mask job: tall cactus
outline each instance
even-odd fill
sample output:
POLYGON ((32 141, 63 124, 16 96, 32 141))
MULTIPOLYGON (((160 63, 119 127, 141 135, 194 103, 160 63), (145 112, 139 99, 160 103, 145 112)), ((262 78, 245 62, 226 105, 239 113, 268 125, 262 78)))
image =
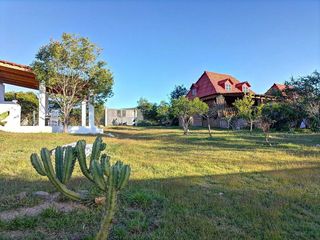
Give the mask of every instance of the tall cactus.
POLYGON ((73 200, 82 201, 87 200, 87 196, 82 195, 67 188, 65 184, 70 180, 74 167, 76 159, 75 151, 73 147, 69 146, 65 148, 59 146, 55 150, 55 171, 52 164, 50 151, 46 148, 42 148, 40 153, 41 159, 39 158, 38 154, 34 153, 30 157, 32 165, 39 174, 43 176, 47 176, 51 183, 62 193, 66 196, 73 200))
POLYGON ((130 165, 124 165, 121 161, 117 161, 115 164, 110 167, 109 159, 105 158, 100 160, 100 164, 97 160, 93 160, 92 165, 92 169, 94 173, 95 177, 100 184, 105 187, 106 197, 106 202, 104 211, 105 211, 102 219, 100 229, 96 237, 96 240, 103 240, 107 239, 109 232, 111 223, 115 213, 116 208, 117 196, 118 192, 123 189, 128 182, 130 176, 131 170, 130 165))
POLYGON ((106 143, 103 143, 102 139, 99 135, 95 140, 92 147, 92 151, 90 157, 90 161, 89 166, 88 168, 87 160, 85 152, 86 146, 86 142, 87 141, 83 140, 78 141, 75 147, 76 148, 77 156, 79 162, 80 168, 82 172, 90 181, 95 182, 93 178, 91 166, 94 159, 99 159, 102 151, 104 151, 106 147, 106 143))
POLYGON ((65 186, 72 174, 76 158, 78 159, 82 173, 104 193, 105 203, 105 208, 101 223, 100 229, 96 237, 97 240, 106 240, 109 233, 111 223, 115 213, 116 208, 117 196, 120 190, 122 190, 128 182, 131 173, 131 169, 129 165, 124 165, 121 161, 117 161, 113 166, 110 162, 110 157, 101 152, 105 150, 106 146, 101 137, 97 137, 94 143, 90 157, 89 168, 88 165, 85 150, 86 146, 86 142, 83 140, 78 141, 75 148, 71 147, 57 147, 55 150, 55 172, 53 167, 49 150, 46 148, 41 148, 41 161, 37 154, 33 153, 31 156, 31 162, 36 171, 43 176, 47 176, 50 181, 58 190, 71 199, 83 201, 88 201, 89 199, 85 196, 70 190, 65 186))

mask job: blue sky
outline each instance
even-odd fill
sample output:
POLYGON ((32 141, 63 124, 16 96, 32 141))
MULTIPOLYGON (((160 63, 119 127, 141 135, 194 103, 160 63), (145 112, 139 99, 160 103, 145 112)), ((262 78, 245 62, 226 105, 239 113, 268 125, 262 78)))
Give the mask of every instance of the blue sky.
MULTIPOLYGON (((108 64, 114 75, 114 96, 106 104, 110 107, 134 107, 138 99, 143 96, 153 102, 167 99, 170 92, 176 84, 183 84, 188 87, 200 77, 204 70, 230 74, 242 81, 249 81, 254 91, 262 93, 275 82, 283 82, 293 76, 305 75, 316 69, 320 70, 320 0, 260 1, 247 0, 241 1, 100 1, 0 1, 0 59, 26 64, 31 64, 39 47, 49 42, 50 38, 58 39, 63 32, 74 33, 87 37, 103 49, 102 57, 108 64)), ((17 89, 8 85, 7 90, 17 89)))

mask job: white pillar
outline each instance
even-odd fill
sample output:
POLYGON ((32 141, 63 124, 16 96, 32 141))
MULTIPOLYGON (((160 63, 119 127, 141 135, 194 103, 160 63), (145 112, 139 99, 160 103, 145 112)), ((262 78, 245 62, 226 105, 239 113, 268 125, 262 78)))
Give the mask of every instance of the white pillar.
POLYGON ((0 103, 3 103, 5 98, 5 86, 1 81, 0 83, 0 103))
POLYGON ((105 108, 105 126, 109 125, 108 124, 108 110, 109 109, 105 108))
POLYGON ((83 102, 82 100, 81 107, 81 124, 82 126, 86 126, 86 109, 87 111, 86 106, 86 100, 84 100, 83 102))
POLYGON ((47 105, 46 107, 47 103, 46 89, 45 85, 41 83, 39 87, 39 126, 41 127, 45 126, 45 120, 47 105))
POLYGON ((95 126, 94 123, 94 107, 89 100, 89 127, 93 127, 95 126))

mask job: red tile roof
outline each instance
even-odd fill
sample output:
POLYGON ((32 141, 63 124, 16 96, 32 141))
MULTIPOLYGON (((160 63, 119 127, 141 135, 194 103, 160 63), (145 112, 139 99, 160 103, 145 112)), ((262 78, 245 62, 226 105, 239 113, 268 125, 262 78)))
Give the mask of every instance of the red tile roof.
MULTIPOLYGON (((286 96, 286 92, 285 91, 287 87, 285 84, 282 84, 274 83, 271 87, 265 94, 268 95, 273 95, 277 94, 278 91, 282 96, 286 96)), ((292 86, 288 86, 289 89, 292 89, 292 86)))
POLYGON ((0 81, 6 84, 16 85, 17 86, 35 89, 39 89, 39 82, 36 80, 35 75, 32 70, 31 67, 24 65, 2 60, 0 60, 0 81))
POLYGON ((282 84, 277 84, 275 83, 274 85, 278 90, 283 91, 286 89, 286 85, 282 84))
POLYGON ((32 68, 31 67, 26 65, 20 64, 15 63, 3 60, 0 59, 0 63, 11 66, 16 67, 22 68, 28 70, 28 71, 32 71, 32 68))
MULTIPOLYGON (((250 84, 247 82, 241 82, 232 76, 227 74, 223 74, 205 71, 201 76, 196 83, 192 85, 190 90, 187 95, 187 97, 191 99, 195 97, 199 97, 199 98, 211 95, 218 94, 243 93, 242 92, 236 85, 241 84, 241 85, 246 83, 250 88, 250 84), (228 80, 231 84, 232 82, 232 87, 231 91, 227 91, 224 87, 224 83, 228 80), (192 92, 191 90, 193 89, 196 88, 196 95, 194 96, 193 97, 192 92)), ((250 90, 253 94, 254 92, 250 90)))

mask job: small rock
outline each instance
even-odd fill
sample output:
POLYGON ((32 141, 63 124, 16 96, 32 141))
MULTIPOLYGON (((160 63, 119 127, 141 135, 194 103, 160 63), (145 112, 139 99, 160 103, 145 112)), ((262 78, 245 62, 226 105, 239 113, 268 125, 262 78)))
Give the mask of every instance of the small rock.
MULTIPOLYGON (((87 158, 91 153, 92 151, 93 144, 86 144, 85 150, 85 154, 87 158)), ((63 147, 72 146, 70 147, 75 147, 77 142, 75 142, 61 146, 63 147)), ((52 155, 56 154, 55 153, 55 149, 52 149, 51 152, 52 155)))
POLYGON ((107 133, 107 136, 110 137, 114 138, 115 136, 111 133, 107 133))
POLYGON ((48 192, 42 191, 36 191, 38 192, 33 192, 33 195, 40 198, 45 199, 50 199, 50 194, 48 192))
POLYGON ((223 192, 219 192, 219 196, 222 196, 224 193, 223 192))
POLYGON ((27 192, 22 192, 16 195, 16 199, 21 200, 27 197, 27 192))

